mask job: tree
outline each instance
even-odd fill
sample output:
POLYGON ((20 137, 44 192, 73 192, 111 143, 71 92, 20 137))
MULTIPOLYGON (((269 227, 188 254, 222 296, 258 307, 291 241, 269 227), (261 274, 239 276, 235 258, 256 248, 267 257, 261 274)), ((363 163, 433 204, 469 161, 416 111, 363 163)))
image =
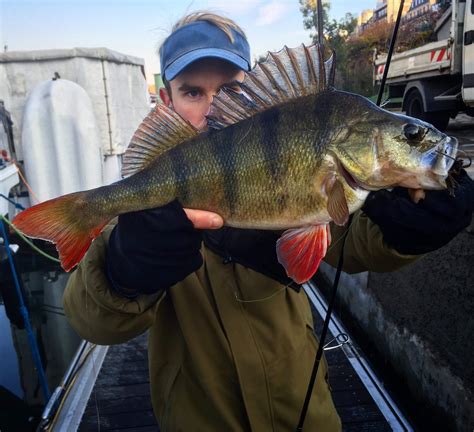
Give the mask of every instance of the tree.
MULTIPOLYGON (((337 88, 369 96, 374 94, 373 77, 374 70, 373 59, 375 49, 379 53, 387 53, 395 24, 382 21, 373 23, 366 28, 362 34, 356 35, 354 31, 357 25, 357 18, 348 13, 339 21, 329 19, 330 4, 327 0, 323 4, 323 26, 325 45, 336 52, 336 79, 335 84, 337 88)), ((434 12, 402 24, 397 37, 395 52, 401 52, 421 46, 435 39, 434 27, 441 14, 441 9, 434 12)), ((316 0, 299 0, 301 11, 303 15, 304 28, 312 30, 311 36, 314 43, 318 41, 317 28, 318 13, 316 0)), ((448 2, 444 0, 443 4, 448 2)))
MULTIPOLYGON (((300 6, 300 10, 303 15, 303 23, 305 29, 314 31, 310 35, 314 43, 318 41, 318 21, 317 0, 299 0, 300 6)), ((322 1, 323 11, 323 31, 324 35, 328 34, 329 16, 330 5, 328 1, 322 1)))
MULTIPOLYGON (((367 27, 364 32, 356 36, 351 37, 347 42, 346 48, 347 56, 347 66, 353 71, 357 72, 351 76, 346 76, 345 84, 345 88, 351 91, 365 95, 370 95, 374 93, 373 80, 374 67, 373 63, 374 51, 380 54, 387 54, 394 28, 394 23, 388 23, 385 21, 379 21, 367 27)), ((427 14, 419 19, 413 20, 402 24, 398 32, 395 47, 395 54, 418 47, 434 40, 435 35, 433 31, 436 21, 436 17, 431 14, 427 14)))
MULTIPOLYGON (((346 90, 353 90, 347 83, 352 82, 348 79, 351 74, 351 70, 348 66, 348 55, 347 42, 356 28, 357 18, 348 12, 339 22, 329 18, 330 3, 326 1, 323 4, 323 26, 325 45, 333 50, 336 54, 336 87, 346 90)), ((317 4, 316 0, 299 0, 300 4, 300 9, 303 15, 303 22, 305 29, 315 30, 311 35, 314 44, 318 41, 317 24, 318 17, 317 4)))

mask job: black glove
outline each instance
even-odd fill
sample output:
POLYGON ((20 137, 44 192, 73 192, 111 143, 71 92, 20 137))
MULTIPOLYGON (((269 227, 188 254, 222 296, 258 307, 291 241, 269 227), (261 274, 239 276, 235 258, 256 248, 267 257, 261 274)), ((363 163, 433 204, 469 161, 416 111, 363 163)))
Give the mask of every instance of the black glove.
POLYGON ((127 297, 133 297, 139 294, 152 294, 170 287, 201 267, 203 262, 200 250, 202 236, 200 232, 195 229, 178 202, 174 201, 167 205, 159 208, 123 214, 119 216, 117 225, 111 234, 107 254, 107 275, 113 287, 121 294, 127 297))
POLYGON ((266 230, 243 229, 226 227, 216 230, 205 230, 203 240, 206 247, 222 257, 224 265, 234 262, 256 271, 294 289, 299 292, 300 286, 287 276, 285 269, 278 261, 276 251, 276 243, 282 232, 266 230))
POLYGON ((362 208, 363 212, 381 229, 385 243, 402 254, 422 254, 433 251, 445 245, 470 224, 474 207, 474 182, 463 169, 455 178, 457 184, 452 195, 447 190, 437 191, 425 191, 426 196, 416 205, 408 195, 408 190, 403 188, 396 188, 391 192, 384 190, 371 193, 362 208))

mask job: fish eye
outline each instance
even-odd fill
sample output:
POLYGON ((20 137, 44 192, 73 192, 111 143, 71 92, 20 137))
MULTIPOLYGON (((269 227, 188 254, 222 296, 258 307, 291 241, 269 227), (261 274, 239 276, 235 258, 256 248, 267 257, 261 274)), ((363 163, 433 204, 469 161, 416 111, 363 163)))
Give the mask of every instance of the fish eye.
POLYGON ((422 141, 426 134, 426 129, 418 125, 414 124, 405 124, 403 128, 403 133, 406 139, 411 142, 418 143, 422 141))

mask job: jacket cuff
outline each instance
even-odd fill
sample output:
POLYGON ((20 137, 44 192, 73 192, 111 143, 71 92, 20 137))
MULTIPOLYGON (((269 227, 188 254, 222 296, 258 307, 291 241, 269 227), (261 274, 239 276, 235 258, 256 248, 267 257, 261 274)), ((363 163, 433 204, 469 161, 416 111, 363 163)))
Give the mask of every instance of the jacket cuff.
POLYGON ((106 260, 106 270, 105 274, 110 286, 114 292, 121 297, 132 300, 136 299, 140 294, 137 289, 131 289, 125 288, 121 286, 115 281, 111 274, 110 261, 107 257, 106 260))

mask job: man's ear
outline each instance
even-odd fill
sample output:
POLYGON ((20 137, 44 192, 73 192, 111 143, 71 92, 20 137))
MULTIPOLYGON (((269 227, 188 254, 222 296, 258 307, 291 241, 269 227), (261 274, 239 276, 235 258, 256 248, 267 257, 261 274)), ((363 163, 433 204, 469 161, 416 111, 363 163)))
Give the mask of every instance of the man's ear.
POLYGON ((162 101, 165 106, 169 107, 171 103, 171 98, 169 94, 167 89, 165 87, 161 87, 159 90, 159 94, 162 101))

